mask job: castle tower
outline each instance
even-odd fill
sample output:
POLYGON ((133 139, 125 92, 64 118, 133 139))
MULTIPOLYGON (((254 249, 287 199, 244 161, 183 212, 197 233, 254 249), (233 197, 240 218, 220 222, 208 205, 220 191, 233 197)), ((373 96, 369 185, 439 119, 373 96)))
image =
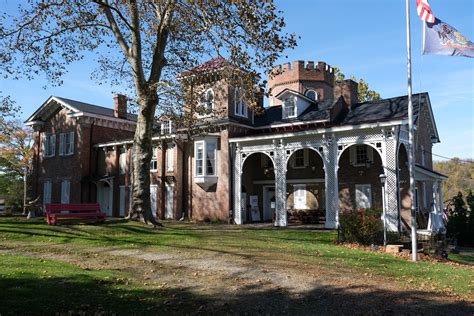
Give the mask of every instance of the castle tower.
POLYGON ((333 68, 323 62, 319 62, 316 64, 312 61, 295 61, 292 63, 287 63, 276 67, 271 73, 268 80, 268 85, 270 92, 270 106, 274 106, 281 105, 281 101, 274 97, 284 89, 290 89, 311 97, 315 94, 317 101, 333 98, 334 84, 334 73, 333 68))

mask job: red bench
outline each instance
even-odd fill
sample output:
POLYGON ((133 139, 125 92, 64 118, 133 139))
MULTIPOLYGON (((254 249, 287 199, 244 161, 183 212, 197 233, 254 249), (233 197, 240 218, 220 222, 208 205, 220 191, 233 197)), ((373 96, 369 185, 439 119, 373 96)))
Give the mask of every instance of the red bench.
POLYGON ((46 204, 45 207, 46 216, 46 220, 49 225, 55 225, 59 222, 96 222, 103 223, 105 220, 106 214, 100 211, 100 205, 96 203, 87 203, 85 204, 46 204))

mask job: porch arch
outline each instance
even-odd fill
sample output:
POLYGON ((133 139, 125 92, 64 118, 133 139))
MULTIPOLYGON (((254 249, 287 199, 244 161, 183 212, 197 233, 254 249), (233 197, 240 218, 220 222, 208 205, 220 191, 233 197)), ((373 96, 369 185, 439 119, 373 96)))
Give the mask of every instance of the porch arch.
POLYGON ((275 164, 274 160, 269 153, 261 151, 250 153, 243 158, 242 163, 241 185, 241 192, 240 196, 241 200, 241 219, 242 223, 255 222, 259 222, 263 221, 268 222, 275 220, 275 203, 270 204, 270 200, 275 198, 275 164), (246 191, 244 193, 242 188, 246 191))
POLYGON ((373 151, 377 152, 381 160, 383 165, 384 165, 384 159, 382 153, 380 152, 380 148, 377 148, 373 143, 365 142, 361 141, 363 142, 356 142, 352 144, 346 146, 338 153, 337 160, 337 165, 339 165, 340 159, 345 151, 351 147, 356 146, 365 145, 370 147, 374 150, 373 151))
POLYGON ((326 170, 327 170, 326 165, 327 163, 323 155, 320 151, 313 147, 309 146, 303 146, 301 147, 296 149, 290 152, 290 154, 287 153, 286 162, 285 162, 287 167, 288 165, 288 161, 289 163, 290 159, 295 153, 296 152, 303 149, 307 149, 316 153, 321 159, 323 163, 323 169, 326 170))
POLYGON ((398 201, 400 216, 401 225, 404 229, 409 231, 411 226, 411 210, 410 185, 409 171, 408 160, 408 146, 401 142, 397 147, 397 174, 399 186, 398 195, 398 201))
POLYGON ((337 169, 338 178, 339 212, 361 208, 370 208, 383 209, 383 192, 379 177, 385 170, 384 158, 377 147, 373 144, 364 142, 357 142, 347 146, 338 154, 337 169), (365 146, 372 149, 372 158, 367 150, 366 157, 363 162, 358 161, 357 152, 351 152, 351 148, 358 148, 354 146, 365 146), (374 151, 379 154, 373 154, 374 151))
POLYGON ((288 221, 293 223, 316 224, 325 224, 328 209, 326 193, 326 162, 321 152, 312 147, 307 146, 303 146, 293 151, 289 155, 287 151, 286 164, 286 168, 287 198, 288 221))

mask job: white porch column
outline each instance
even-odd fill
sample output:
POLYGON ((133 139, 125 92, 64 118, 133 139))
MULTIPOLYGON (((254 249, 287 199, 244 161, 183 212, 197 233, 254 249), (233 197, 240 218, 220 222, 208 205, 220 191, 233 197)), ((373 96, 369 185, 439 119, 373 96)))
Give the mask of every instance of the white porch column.
POLYGON ((385 134, 384 165, 384 169, 386 177, 385 188, 385 199, 386 203, 385 207, 386 215, 387 230, 393 232, 398 232, 399 222, 399 213, 398 200, 399 184, 397 180, 398 159, 397 158, 397 143, 393 136, 392 132, 385 134))
POLYGON ((435 213, 438 213, 438 184, 437 180, 434 180, 433 183, 432 192, 433 190, 432 196, 433 194, 433 210, 431 210, 435 213))
POLYGON ((241 186, 242 172, 242 159, 239 144, 236 145, 234 149, 234 164, 233 168, 234 174, 234 222, 239 225, 243 223, 243 218, 241 202, 241 193, 242 184, 241 186))
POLYGON ((441 181, 439 181, 438 189, 439 195, 438 193, 439 199, 439 208, 440 212, 444 217, 444 212, 443 199, 442 188, 443 182, 441 181))
POLYGON ((325 228, 333 229, 338 227, 339 223, 339 196, 338 173, 338 153, 337 142, 335 139, 334 134, 331 140, 327 141, 324 147, 324 155, 326 160, 325 173, 325 180, 326 202, 326 215, 325 228))
POLYGON ((278 141, 275 146, 275 182, 276 202, 275 217, 276 217, 274 225, 282 227, 287 226, 287 204, 286 173, 287 169, 285 149, 280 143, 280 141, 278 141))

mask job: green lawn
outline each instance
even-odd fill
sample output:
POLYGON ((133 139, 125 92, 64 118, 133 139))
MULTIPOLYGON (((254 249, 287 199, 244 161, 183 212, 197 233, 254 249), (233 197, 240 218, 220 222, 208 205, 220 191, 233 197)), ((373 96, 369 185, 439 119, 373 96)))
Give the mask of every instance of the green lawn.
POLYGON ((449 259, 450 259, 457 262, 470 264, 474 264, 474 248, 460 247, 458 249, 459 253, 450 253, 449 255, 449 259))
MULTIPOLYGON (((473 268, 426 261, 413 263, 391 255, 347 248, 333 244, 336 237, 334 232, 291 229, 254 229, 236 226, 202 225, 181 223, 165 224, 164 230, 155 230, 138 223, 119 222, 100 225, 79 225, 47 226, 42 219, 30 220, 0 217, 0 314, 8 313, 17 314, 24 310, 26 300, 30 310, 48 313, 74 306, 87 310, 86 304, 93 306, 102 305, 105 310, 140 313, 175 298, 177 294, 169 289, 151 288, 138 280, 132 272, 107 269, 89 269, 55 260, 44 259, 21 253, 24 251, 35 251, 46 254, 48 247, 66 249, 77 247, 100 250, 108 247, 133 249, 161 253, 179 250, 187 253, 208 251, 267 261, 293 262, 323 269, 338 269, 372 275, 384 282, 398 282, 401 288, 426 290, 453 294, 472 299, 474 274, 473 268)), ((194 297, 187 292, 181 292, 178 296, 187 297, 186 302, 199 301, 199 297, 194 297)), ((195 304, 180 306, 179 311, 184 313, 187 308, 192 309, 195 304)))

